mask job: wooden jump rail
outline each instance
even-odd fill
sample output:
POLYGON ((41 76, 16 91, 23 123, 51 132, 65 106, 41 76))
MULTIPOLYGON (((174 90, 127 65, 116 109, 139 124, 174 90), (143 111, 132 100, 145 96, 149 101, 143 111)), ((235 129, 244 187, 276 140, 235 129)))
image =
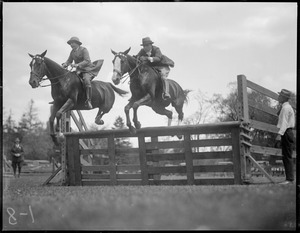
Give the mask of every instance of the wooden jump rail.
POLYGON ((241 155, 241 138, 247 137, 247 133, 241 134, 242 123, 238 121, 188 126, 152 127, 139 129, 135 135, 130 134, 129 129, 105 130, 101 131, 65 133, 66 141, 66 160, 67 180, 66 185, 158 185, 162 184, 167 185, 205 185, 242 184, 241 155), (80 156, 85 154, 102 155, 108 156, 108 161, 106 165, 98 165, 84 166, 80 161, 80 156), (106 147, 96 149, 80 147, 80 140, 92 139, 98 139, 106 140, 106 147), (136 146, 132 148, 117 148, 114 141, 118 138, 134 138, 138 142, 136 146), (117 164, 117 156, 125 153, 137 156, 139 160, 139 164, 117 164), (231 176, 211 176, 212 173, 221 173, 231 174, 231 176), (162 166, 162 161, 172 161, 172 166, 162 166), (176 174, 175 179, 165 179, 172 174, 176 174), (209 164, 200 161, 209 160, 216 161, 209 164), (182 139, 178 139, 175 135, 182 135, 182 139), (202 139, 193 135, 203 135, 202 139), (210 137, 206 135, 219 135, 214 137, 210 137), (202 150, 195 150, 195 148, 202 148, 202 150), (228 161, 218 163, 217 161, 228 161), (167 137, 168 139, 160 140, 167 137), (160 179, 156 178, 160 175, 160 179))

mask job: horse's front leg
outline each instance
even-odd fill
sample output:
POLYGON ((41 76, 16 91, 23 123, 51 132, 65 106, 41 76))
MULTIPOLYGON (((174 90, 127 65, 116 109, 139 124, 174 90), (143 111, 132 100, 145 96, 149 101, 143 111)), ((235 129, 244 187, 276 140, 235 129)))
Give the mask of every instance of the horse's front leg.
POLYGON ((73 100, 69 98, 61 108, 57 111, 56 116, 57 121, 56 128, 56 132, 60 132, 61 131, 60 128, 60 121, 63 113, 64 113, 71 110, 74 106, 74 102, 73 100))
POLYGON ((133 121, 136 128, 139 129, 141 128, 141 125, 139 121, 138 122, 137 112, 137 108, 138 110, 139 106, 149 104, 151 102, 151 98, 150 94, 147 94, 147 95, 143 97, 143 98, 138 101, 136 101, 133 105, 134 116, 133 117, 133 121))
POLYGON ((131 125, 130 117, 129 113, 131 108, 132 108, 134 102, 132 100, 125 106, 124 110, 126 115, 126 124, 128 127, 131 133, 135 134, 136 133, 136 129, 131 125))
POLYGON ((50 131, 50 135, 52 139, 53 143, 54 142, 57 146, 58 144, 55 132, 54 126, 54 122, 56 117, 56 113, 57 113, 59 107, 54 104, 51 113, 49 120, 50 131))

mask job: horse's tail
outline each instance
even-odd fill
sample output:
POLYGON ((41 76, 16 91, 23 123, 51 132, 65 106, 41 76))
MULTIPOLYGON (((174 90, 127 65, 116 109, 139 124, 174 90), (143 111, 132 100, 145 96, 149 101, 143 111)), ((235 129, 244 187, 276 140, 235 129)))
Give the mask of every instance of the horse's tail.
POLYGON ((183 90, 184 96, 184 103, 188 104, 188 99, 189 101, 188 96, 189 92, 193 91, 192 90, 186 89, 187 90, 183 90))
POLYGON ((109 83, 113 90, 118 94, 123 97, 124 95, 128 94, 128 92, 119 88, 115 87, 113 84, 109 83))

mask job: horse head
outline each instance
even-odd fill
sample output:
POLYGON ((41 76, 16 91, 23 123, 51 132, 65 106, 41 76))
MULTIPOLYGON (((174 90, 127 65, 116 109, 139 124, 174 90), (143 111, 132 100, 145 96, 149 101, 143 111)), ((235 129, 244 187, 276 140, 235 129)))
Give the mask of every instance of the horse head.
POLYGON ((46 74, 46 67, 44 62, 44 58, 47 52, 47 50, 42 53, 43 54, 35 55, 36 56, 29 54, 29 55, 32 59, 32 61, 30 63, 30 68, 31 68, 29 84, 30 84, 32 88, 34 88, 38 87, 42 79, 46 74))
POLYGON ((131 70, 133 68, 131 68, 128 60, 127 55, 131 48, 130 46, 130 48, 123 52, 120 52, 118 53, 112 50, 110 51, 114 54, 114 58, 112 62, 113 64, 113 73, 112 80, 115 85, 118 85, 125 74, 131 70))

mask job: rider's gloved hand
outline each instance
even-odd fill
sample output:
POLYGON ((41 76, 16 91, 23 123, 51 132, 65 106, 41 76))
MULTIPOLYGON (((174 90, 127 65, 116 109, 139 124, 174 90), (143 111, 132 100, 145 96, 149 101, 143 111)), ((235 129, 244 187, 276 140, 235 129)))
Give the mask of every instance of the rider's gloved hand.
POLYGON ((147 59, 151 62, 153 62, 154 58, 153 60, 153 57, 147 57, 147 59))
POLYGON ((140 59, 142 61, 147 61, 149 59, 147 57, 143 56, 141 56, 140 59))
POLYGON ((63 68, 67 68, 69 66, 65 63, 63 63, 62 66, 63 68))
POLYGON ((78 64, 71 64, 71 67, 76 68, 78 67, 78 64))

